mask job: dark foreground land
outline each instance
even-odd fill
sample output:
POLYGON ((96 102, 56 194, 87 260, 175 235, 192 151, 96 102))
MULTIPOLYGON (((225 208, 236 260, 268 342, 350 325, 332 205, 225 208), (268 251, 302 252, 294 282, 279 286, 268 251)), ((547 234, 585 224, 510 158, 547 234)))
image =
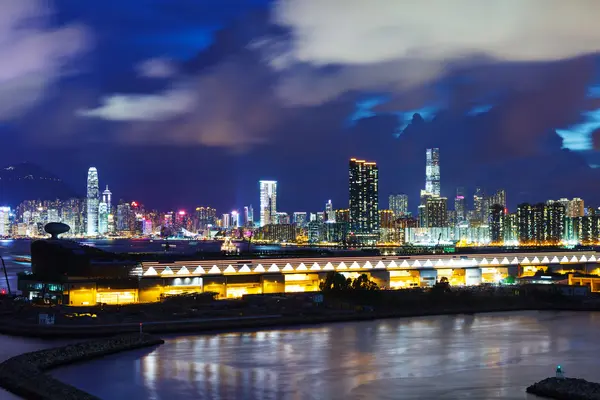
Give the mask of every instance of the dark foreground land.
POLYGON ((194 333, 248 329, 259 329, 285 326, 446 314, 468 314, 486 312, 532 310, 567 310, 600 311, 600 298, 594 295, 577 297, 564 295, 550 285, 540 288, 534 285, 496 287, 484 286, 469 288, 451 288, 443 284, 430 289, 389 290, 350 290, 292 294, 246 296, 238 300, 214 300, 213 294, 194 294, 169 297, 158 303, 117 306, 97 306, 88 308, 57 306, 38 306, 8 302, 4 304, 0 316, 0 333, 14 335, 53 338, 107 336, 140 331, 140 323, 145 333, 194 333), (53 315, 55 320, 53 325, 39 325, 39 314, 53 315))
POLYGON ((534 395, 560 400, 600 400, 600 384, 581 379, 569 378, 547 378, 528 387, 526 391, 534 395))
POLYGON ((64 365, 88 360, 124 351, 153 346, 165 343, 162 339, 146 334, 130 334, 109 338, 74 344, 56 348, 27 353, 14 357, 0 364, 0 386, 17 395, 27 399, 54 400, 94 400, 98 398, 62 382, 45 373, 49 370, 64 365))

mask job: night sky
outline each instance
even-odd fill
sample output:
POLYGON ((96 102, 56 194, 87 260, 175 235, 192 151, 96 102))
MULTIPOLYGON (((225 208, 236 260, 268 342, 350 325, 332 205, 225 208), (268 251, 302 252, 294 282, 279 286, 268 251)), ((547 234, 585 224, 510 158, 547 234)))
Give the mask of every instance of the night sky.
POLYGON ((490 192, 505 187, 510 210, 519 202, 579 196, 600 207, 600 0, 433 0, 426 2, 403 0, 288 0, 277 2, 262 0, 38 0, 4 0, 0 2, 0 165, 30 161, 60 176, 83 196, 88 166, 98 167, 101 188, 108 183, 116 199, 136 200, 157 208, 187 208, 209 204, 224 213, 251 203, 258 209, 258 179, 278 179, 278 209, 289 212, 322 210, 329 198, 337 209, 347 205, 348 158, 355 157, 378 161, 380 169, 380 204, 386 208, 389 193, 407 193, 413 211, 424 182, 426 147, 440 147, 442 196, 454 197, 456 186, 464 186, 470 196, 476 184, 490 192))

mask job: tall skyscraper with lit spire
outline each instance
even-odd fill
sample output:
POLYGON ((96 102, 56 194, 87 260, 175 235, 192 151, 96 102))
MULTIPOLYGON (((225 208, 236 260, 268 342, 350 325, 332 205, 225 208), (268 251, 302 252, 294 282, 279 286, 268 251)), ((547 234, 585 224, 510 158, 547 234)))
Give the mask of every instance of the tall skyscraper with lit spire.
POLYGON ((87 182, 87 229, 86 231, 88 236, 96 236, 98 233, 99 202, 99 192, 98 173, 96 167, 90 167, 88 171, 87 182))

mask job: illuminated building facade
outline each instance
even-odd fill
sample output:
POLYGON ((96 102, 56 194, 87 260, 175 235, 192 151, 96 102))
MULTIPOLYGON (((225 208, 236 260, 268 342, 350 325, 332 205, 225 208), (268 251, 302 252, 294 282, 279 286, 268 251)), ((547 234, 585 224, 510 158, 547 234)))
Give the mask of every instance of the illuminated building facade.
POLYGON ((334 222, 336 221, 335 216, 335 212, 333 209, 332 202, 330 199, 326 204, 325 213, 327 222, 334 222))
POLYGON ((474 210, 473 216, 475 221, 481 224, 485 219, 487 212, 485 212, 484 198, 485 196, 482 188, 477 187, 474 194, 473 198, 474 210))
POLYGON ((545 244, 558 245, 563 240, 565 233, 565 223, 566 211, 564 206, 562 203, 553 201, 548 201, 544 207, 544 240, 545 244))
POLYGON ((405 194, 391 194, 388 199, 388 207, 394 214, 397 218, 408 214, 408 196, 405 194))
POLYGON ((456 224, 463 224, 466 220, 466 208, 464 192, 464 188, 458 187, 456 192, 456 196, 454 200, 454 204, 456 224))
POLYGON ((270 181, 262 180, 259 182, 260 190, 260 226, 276 223, 275 219, 277 211, 277 181, 270 181))
POLYGON ((102 235, 106 235, 108 232, 108 204, 103 201, 99 203, 98 220, 98 234, 102 235))
POLYGON ((87 236, 94 236, 98 235, 98 226, 99 204, 99 190, 98 173, 96 167, 90 167, 88 171, 87 184, 87 236))
POLYGON ((505 208, 499 204, 495 204, 490 207, 490 216, 489 220, 490 222, 489 226, 490 232, 490 240, 491 244, 496 245, 503 245, 505 238, 504 234, 505 226, 505 208))
POLYGON ((487 202, 488 203, 488 207, 492 207, 492 206, 497 204, 503 206, 501 207, 505 209, 507 205, 506 200, 506 193, 504 189, 501 189, 497 191, 491 196, 490 196, 487 202))
POLYGON ((2 206, 1 208, 0 206, 0 237, 7 237, 11 235, 11 222, 10 224, 11 218, 11 208, 6 206, 2 206))
POLYGON ((544 204, 537 204, 533 205, 526 203, 522 203, 517 208, 518 240, 521 245, 535 245, 543 242, 544 224, 544 204))
POLYGON ((447 198, 443 197, 428 197, 426 201, 425 208, 426 215, 427 217, 426 221, 427 227, 431 228, 438 227, 448 227, 447 218, 447 198))
POLYGON ((305 227, 308 221, 307 220, 307 213, 305 212, 294 212, 293 214, 294 224, 299 227, 305 227))
POLYGON ((440 169, 439 148, 426 149, 426 180, 425 191, 435 196, 441 196, 440 173, 440 169))
POLYGON ((339 210, 335 210, 336 220, 336 222, 350 222, 350 213, 349 209, 341 209, 339 210))
POLYGON ((351 230, 357 234, 366 234, 373 235, 378 233, 379 227, 378 200, 378 188, 379 178, 377 166, 375 162, 369 162, 352 158, 349 163, 349 205, 351 230))

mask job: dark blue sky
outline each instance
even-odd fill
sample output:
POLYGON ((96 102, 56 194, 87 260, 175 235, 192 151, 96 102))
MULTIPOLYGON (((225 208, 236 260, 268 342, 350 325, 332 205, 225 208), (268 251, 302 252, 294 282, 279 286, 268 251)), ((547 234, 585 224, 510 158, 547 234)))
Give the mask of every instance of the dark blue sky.
POLYGON ((351 0, 287 0, 276 3, 264 0, 107 0, 100 3, 74 0, 39 1, 23 0, 2 4, 0 60, 0 164, 30 161, 55 173, 83 194, 88 166, 97 166, 101 185, 109 184, 116 198, 140 201, 152 207, 175 208, 211 205, 224 212, 258 202, 258 179, 279 180, 279 209, 286 211, 319 211, 330 198, 336 208, 347 205, 347 161, 353 156, 377 161, 380 167, 380 200, 386 207, 388 193, 408 193, 412 209, 424 184, 425 148, 440 147, 442 194, 452 198, 458 185, 472 191, 477 184, 491 191, 505 187, 512 209, 518 202, 577 196, 600 206, 600 52, 600 26, 591 18, 600 14, 600 1, 584 0, 574 2, 521 0, 506 8, 501 1, 456 0, 455 7, 428 7, 400 0, 373 9, 366 2, 351 0))

